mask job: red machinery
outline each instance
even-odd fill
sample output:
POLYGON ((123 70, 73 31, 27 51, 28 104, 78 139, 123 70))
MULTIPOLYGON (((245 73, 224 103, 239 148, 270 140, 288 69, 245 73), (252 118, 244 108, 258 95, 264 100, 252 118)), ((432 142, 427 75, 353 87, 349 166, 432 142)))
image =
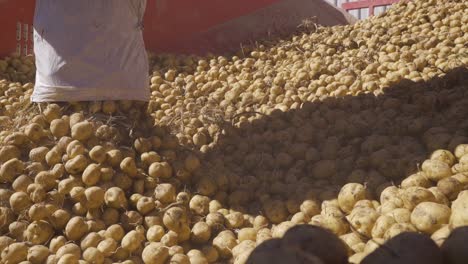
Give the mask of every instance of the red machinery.
MULTIPOLYGON (((145 18, 145 25, 144 36, 147 49, 158 52, 201 53, 208 52, 225 51, 239 48, 240 44, 257 39, 264 39, 268 34, 294 30, 305 18, 316 17, 319 23, 325 25, 332 25, 352 23, 354 19, 344 11, 335 8, 324 0, 148 0, 145 18)), ((0 1, 0 23, 2 27, 0 46, 0 57, 5 56, 16 50, 22 54, 32 54, 32 24, 35 4, 34 0, 6 0, 0 1)))
POLYGON ((375 7, 391 5, 392 4, 399 2, 401 0, 361 0, 355 1, 345 0, 347 1, 340 6, 347 11, 356 10, 358 10, 364 8, 368 8, 369 12, 369 15, 374 15, 374 11, 375 7))

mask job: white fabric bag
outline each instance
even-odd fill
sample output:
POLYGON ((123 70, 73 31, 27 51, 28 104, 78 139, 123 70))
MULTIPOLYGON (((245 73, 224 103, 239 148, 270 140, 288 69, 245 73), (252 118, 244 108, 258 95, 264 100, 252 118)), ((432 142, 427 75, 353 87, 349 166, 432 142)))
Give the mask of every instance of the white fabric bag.
POLYGON ((34 49, 36 60, 36 83, 31 100, 34 102, 67 101, 133 100, 148 101, 150 97, 148 59, 144 44, 142 30, 143 17, 146 6, 146 0, 37 0, 34 22, 34 49))

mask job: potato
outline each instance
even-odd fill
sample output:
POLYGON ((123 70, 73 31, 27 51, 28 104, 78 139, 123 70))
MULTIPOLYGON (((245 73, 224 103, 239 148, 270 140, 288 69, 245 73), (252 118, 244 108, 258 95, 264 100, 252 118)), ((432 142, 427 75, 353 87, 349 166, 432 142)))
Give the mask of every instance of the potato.
POLYGON ((273 238, 279 238, 283 237, 286 232, 295 225, 293 223, 289 221, 286 221, 272 227, 271 234, 273 238))
POLYGON ((150 139, 140 137, 136 139, 135 138, 134 144, 135 145, 133 145, 136 151, 141 154, 142 153, 149 152, 152 148, 152 144, 150 139))
POLYGON ((392 216, 388 215, 381 215, 376 221, 372 229, 371 234, 372 238, 383 238, 386 232, 392 225, 396 223, 395 219, 392 216))
POLYGON ((164 236, 165 232, 164 228, 162 226, 158 225, 154 225, 147 229, 146 237, 149 242, 160 242, 161 238, 164 236))
POLYGON ((207 215, 209 212, 210 201, 209 197, 204 196, 200 195, 194 195, 190 201, 189 204, 190 210, 196 214, 201 215, 207 215))
POLYGON ((450 151, 446 150, 439 149, 439 150, 434 151, 431 155, 430 159, 433 160, 438 160, 448 164, 449 166, 453 166, 456 161, 456 158, 450 151))
POLYGON ((192 228, 190 236, 193 243, 204 243, 208 241, 211 237, 211 229, 209 225, 207 223, 203 222, 197 222, 192 228))
POLYGON ((365 256, 366 256, 382 246, 383 244, 384 246, 384 239, 380 238, 374 238, 370 240, 366 243, 366 245, 364 249, 365 256))
POLYGON ((65 167, 66 171, 70 174, 80 174, 78 173, 84 172, 88 165, 88 159, 83 155, 77 155, 77 156, 69 160, 65 163, 65 167))
MULTIPOLYGON (((320 218, 320 223, 316 223, 320 225, 319 226, 327 229, 338 235, 342 235, 348 232, 350 228, 350 227, 346 219, 342 216, 325 215, 320 218)), ((315 220, 317 219, 312 219, 315 220)))
POLYGON ((267 200, 263 205, 263 210, 265 214, 265 215, 271 223, 278 224, 286 220, 286 219, 288 215, 287 209, 285 203, 279 200, 267 200))
POLYGON ((59 258, 57 264, 80 264, 79 259, 80 258, 75 255, 71 254, 66 254, 59 258))
POLYGON ((440 247, 448 237, 450 235, 451 231, 449 225, 443 225, 441 228, 436 231, 431 235, 431 239, 440 247))
POLYGON ((5 145, 0 147, 0 162, 2 163, 12 159, 19 159, 21 155, 21 151, 20 150, 17 146, 11 145, 5 145))
POLYGON ((38 148, 31 149, 29 153, 29 159, 34 162, 44 162, 46 154, 50 151, 49 148, 45 147, 36 147, 38 148))
POLYGON ((398 223, 410 223, 411 215, 411 211, 405 208, 397 208, 385 214, 391 217, 398 223))
POLYGON ((84 147, 83 143, 78 140, 74 140, 69 143, 68 144, 65 149, 68 156, 71 159, 79 155, 85 155, 87 151, 85 145, 84 147))
POLYGON ((217 250, 212 246, 210 245, 206 245, 208 246, 203 246, 201 249, 201 251, 203 255, 206 259, 208 263, 212 263, 217 261, 219 258, 219 254, 217 250))
POLYGON ((233 248, 232 253, 233 256, 235 261, 239 261, 236 259, 244 253, 249 253, 253 251, 255 247, 255 242, 250 240, 245 240, 240 243, 233 248))
POLYGON ((217 184, 212 177, 206 176, 202 176, 199 180, 196 185, 196 189, 198 193, 205 196, 209 196, 209 197, 215 194, 217 190, 217 184))
POLYGON ((380 197, 380 202, 382 205, 388 201, 392 200, 395 196, 398 196, 399 192, 399 191, 398 187, 394 186, 389 186, 382 191, 380 197))
POLYGON ((403 233, 386 242, 384 247, 380 247, 366 257, 360 264, 386 263, 442 263, 442 255, 436 244, 427 236, 415 233, 403 233))
POLYGON ((459 145, 455 148, 455 149, 454 153, 455 157, 459 159, 466 154, 468 154, 468 144, 461 144, 459 145))
POLYGON ((403 202, 404 207, 407 209, 411 210, 420 203, 423 202, 435 202, 435 196, 430 191, 425 188, 421 187, 410 187, 406 189, 401 190, 400 197, 403 202))
POLYGON ((432 160, 427 160, 423 162, 422 167, 421 167, 427 178, 433 181, 438 181, 444 178, 449 177, 452 175, 450 165, 442 161, 438 160, 434 160, 430 159, 432 160))
POLYGON ((247 228, 242 228, 238 233, 238 238, 239 242, 246 240, 256 241, 257 231, 255 228, 249 227, 245 227, 247 228))
POLYGON ((232 252, 231 251, 237 244, 235 237, 235 235, 230 231, 221 231, 213 240, 213 245, 217 250, 220 256, 220 257, 225 259, 230 257, 232 256, 232 252))
POLYGON ((140 159, 142 162, 145 168, 149 168, 149 166, 153 163, 162 161, 161 160, 161 158, 159 154, 153 151, 149 151, 141 154, 140 159))
POLYGON ((434 233, 438 229, 444 225, 448 223, 450 217, 451 211, 448 206, 432 202, 423 202, 416 206, 411 214, 411 223, 420 231, 430 234, 434 233))
POLYGON ((48 164, 46 165, 53 166, 61 162, 61 155, 59 151, 57 149, 53 148, 46 154, 45 159, 46 162, 48 164))
POLYGON ((375 209, 367 207, 360 208, 358 207, 352 210, 350 214, 346 218, 351 226, 358 232, 364 236, 371 237, 372 229, 375 223, 379 216, 379 215, 375 209))
POLYGON ((369 196, 368 192, 365 187, 361 184, 355 183, 349 183, 345 185, 344 185, 340 191, 338 195, 338 202, 341 210, 342 210, 347 213, 350 213, 354 206, 354 205, 357 201, 367 199, 369 196))
POLYGON ((450 203, 450 202, 444 194, 440 191, 438 187, 432 187, 428 189, 434 195, 436 203, 443 204, 448 206, 450 203))
POLYGON ((149 213, 153 210, 155 209, 155 202, 153 198, 149 197, 143 197, 139 199, 136 205, 137 210, 143 215, 145 215, 149 213))
POLYGON ((120 164, 120 169, 126 174, 131 177, 136 177, 138 173, 135 161, 132 157, 127 157, 123 159, 120 164))
POLYGON ((209 213, 206 217, 206 222, 212 229, 214 231, 218 230, 222 230, 224 227, 225 219, 224 215, 218 212, 214 213, 209 213))
MULTIPOLYGON (((43 187, 38 184, 32 183, 34 184, 30 184, 27 189, 27 193, 29 194, 29 198, 31 202, 38 203, 43 202, 46 198, 47 194, 43 187)), ((19 200, 23 202, 21 203, 27 202, 25 201, 19 200)))
POLYGON ((225 216, 226 222, 225 222, 227 227, 232 229, 233 228, 239 228, 243 226, 244 222, 244 217, 242 213, 238 212, 234 212, 230 213, 225 216))
POLYGON ((23 162, 17 159, 18 158, 14 158, 7 161, 0 166, 0 182, 7 183, 11 183, 14 181, 15 177, 23 173, 23 172, 25 168, 23 162))
MULTIPOLYGON (((179 233, 173 232, 175 231, 170 230, 161 238, 161 242, 164 246, 171 247, 177 245, 177 244, 179 241, 179 233)), ((180 233, 182 233, 182 230, 185 229, 185 225, 181 230, 180 233)))
POLYGON ((450 200, 455 200, 461 190, 463 190, 464 186, 461 182, 454 177, 448 177, 438 181, 437 185, 437 189, 446 197, 450 200))
POLYGON ((126 230, 130 230, 142 224, 143 222, 143 218, 138 212, 134 211, 126 211, 125 213, 121 215, 120 220, 121 223, 123 228, 126 230))
POLYGON ((65 228, 65 234, 68 239, 76 241, 82 238, 88 231, 88 226, 85 221, 86 220, 82 217, 76 216, 70 219, 65 228))
POLYGON ((99 243, 104 240, 103 239, 98 233, 94 232, 90 232, 81 239, 80 246, 83 251, 91 247, 98 247, 99 243))
POLYGON ((200 250, 194 249, 191 250, 187 252, 187 256, 189 257, 190 261, 191 264, 208 264, 208 261, 204 254, 200 250))
POLYGON ((172 167, 171 166, 168 162, 154 162, 149 166, 148 173, 149 176, 154 178, 158 178, 167 179, 171 177, 172 177, 173 171, 172 167))
POLYGON ((138 249, 144 239, 144 238, 141 233, 137 232, 139 231, 132 230, 123 237, 121 243, 122 248, 131 253, 138 249))
POLYGON ((314 200, 304 200, 300 206, 300 208, 301 212, 305 214, 306 216, 310 218, 318 214, 320 214, 320 204, 318 201, 314 200))
POLYGON ((93 125, 91 122, 86 121, 82 121, 77 123, 72 126, 71 127, 71 136, 73 139, 78 140, 82 142, 84 142, 90 138, 93 134, 94 130, 93 125))
POLYGON ((16 192, 11 195, 11 196, 9 200, 10 206, 11 209, 17 214, 28 209, 32 204, 32 202, 27 194, 23 192, 16 192))
POLYGON ((14 243, 14 240, 11 238, 7 236, 0 236, 0 253, 7 247, 11 244, 14 243))
POLYGON ((384 239, 387 240, 396 236, 402 233, 409 232, 416 232, 417 230, 415 226, 410 223, 395 223, 386 231, 384 235, 384 239))
POLYGON ((104 204, 104 200, 105 192, 102 188, 94 186, 95 187, 90 187, 86 189, 84 193, 86 201, 85 204, 88 209, 92 209, 99 208, 104 204))
POLYGON ((97 249, 93 247, 89 247, 91 248, 87 248, 83 253, 83 259, 86 261, 97 264, 103 264, 104 262, 104 255, 97 249))
POLYGON ((118 242, 120 242, 123 238, 125 235, 125 231, 122 227, 122 226, 118 224, 114 224, 114 225, 107 227, 109 228, 105 231, 105 235, 103 235, 107 238, 111 238, 118 242))
POLYGON ((343 235, 342 234, 339 238, 345 243, 347 247, 348 254, 358 253, 363 251, 365 246, 363 247, 360 246, 364 243, 363 242, 360 236, 354 232, 343 235))
POLYGON ((190 154, 185 158, 184 165, 185 169, 190 172, 194 172, 196 170, 200 167, 200 161, 198 157, 192 154, 190 154))
POLYGON ((27 259, 30 263, 35 264, 40 264, 45 262, 50 253, 49 249, 45 246, 41 245, 37 245, 30 247, 28 250, 27 259))
POLYGON ((286 232, 281 242, 282 248, 283 248, 291 252, 295 252, 299 258, 303 261, 307 262, 307 258, 302 256, 304 251, 319 258, 324 263, 337 264, 342 263, 346 263, 347 259, 347 250, 345 244, 339 238, 329 231, 319 227, 308 225, 299 225, 291 228, 286 232), (333 251, 333 255, 329 253, 333 251))
POLYGON ((175 201, 176 197, 176 192, 175 188, 172 184, 166 183, 162 183, 157 185, 154 191, 154 195, 155 199, 160 201, 161 203, 166 204, 170 203, 175 201))
POLYGON ((268 220, 265 216, 261 215, 259 215, 255 217, 253 225, 256 230, 258 230, 262 228, 267 227, 269 224, 268 220))
POLYGON ((421 187, 428 188, 432 186, 432 182, 428 179, 424 172, 420 172, 413 174, 406 178, 401 182, 401 186, 402 188, 406 188, 418 186, 421 187))
POLYGON ((168 263, 171 264, 190 264, 190 258, 188 256, 178 253, 180 254, 175 254, 170 258, 168 263))
POLYGON ((24 233, 28 226, 28 224, 27 222, 19 221, 14 221, 16 222, 12 222, 8 227, 10 236, 18 241, 24 241, 24 233))
POLYGON ((101 175, 101 166, 98 164, 91 163, 93 164, 89 164, 83 172, 82 175, 82 179, 83 183, 87 186, 94 186, 100 181, 101 175))
POLYGON ((120 166, 120 164, 123 159, 123 155, 121 151, 121 150, 116 149, 112 149, 106 152, 106 161, 109 165, 113 167, 120 166))
POLYGON ((1 252, 1 259, 3 263, 8 264, 14 264, 19 263, 26 260, 27 259, 28 251, 28 246, 24 243, 20 242, 16 242, 11 244, 7 247, 1 252))
POLYGON ((460 192, 456 200, 453 201, 451 207, 452 214, 451 214, 449 222, 450 226, 452 229, 468 225, 468 213, 466 209, 468 206, 468 191, 463 191, 461 192, 460 192))
POLYGON ((70 130, 70 127, 66 120, 57 118, 58 119, 55 119, 50 122, 50 126, 49 128, 52 135, 57 138, 60 138, 69 134, 70 130))
POLYGON ((39 220, 41 221, 35 221, 30 224, 27 228, 24 233, 25 239, 26 241, 35 245, 45 244, 51 238, 54 233, 54 231, 51 225, 47 222, 43 220, 39 220))
POLYGON ((35 123, 31 123, 24 128, 24 132, 25 134, 29 139, 30 140, 34 142, 37 142, 42 138, 46 136, 46 132, 44 130, 39 124, 35 123))
POLYGON ((112 208, 117 208, 115 209, 123 208, 127 208, 128 204, 124 191, 121 188, 117 187, 111 187, 105 192, 104 199, 106 205, 112 208))
POLYGON ((46 108, 47 109, 44 109, 43 113, 42 113, 45 120, 50 123, 51 121, 60 117, 62 111, 59 105, 57 104, 48 104, 46 108))
POLYGON ((350 264, 360 264, 365 257, 366 257, 366 253, 362 252, 358 253, 357 253, 349 257, 349 260, 348 260, 350 264))
POLYGON ((0 230, 2 233, 8 230, 9 225, 14 221, 16 217, 14 213, 10 208, 4 207, 0 207, 0 230))
POLYGON ((169 255, 172 256, 176 254, 184 254, 184 248, 181 246, 176 245, 169 248, 169 255))
POLYGON ((51 253, 56 253, 60 248, 64 246, 67 241, 67 239, 63 236, 58 236, 53 238, 52 238, 49 244, 49 249, 51 253))
POLYGON ((99 164, 103 164, 106 160, 107 156, 106 154, 106 150, 103 146, 97 145, 99 146, 94 146, 89 152, 89 156, 91 159, 93 161, 99 164))
POLYGON ((164 247, 158 243, 153 242, 146 246, 143 251, 142 255, 142 259, 145 264, 164 264, 169 258, 169 251, 167 247, 164 247))
POLYGON ((119 261, 123 261, 129 259, 130 255, 127 251, 120 247, 114 252, 113 260, 119 261))

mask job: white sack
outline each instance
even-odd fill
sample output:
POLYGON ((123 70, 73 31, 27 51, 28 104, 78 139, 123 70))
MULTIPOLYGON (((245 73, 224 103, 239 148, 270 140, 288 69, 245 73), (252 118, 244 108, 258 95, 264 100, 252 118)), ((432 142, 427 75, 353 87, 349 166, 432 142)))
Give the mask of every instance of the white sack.
POLYGON ((146 6, 146 0, 37 0, 34 22, 34 49, 36 60, 36 85, 31 100, 35 102, 60 101, 138 100, 148 102, 150 93, 149 86, 148 61, 143 39, 142 29, 143 17, 146 6))

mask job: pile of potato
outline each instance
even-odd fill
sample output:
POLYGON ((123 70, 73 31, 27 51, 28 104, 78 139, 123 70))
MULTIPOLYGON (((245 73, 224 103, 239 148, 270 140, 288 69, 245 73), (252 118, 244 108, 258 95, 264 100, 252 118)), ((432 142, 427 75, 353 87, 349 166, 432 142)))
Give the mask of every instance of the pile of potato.
POLYGON ((295 225, 306 224, 327 228, 344 241, 350 262, 358 263, 384 242, 407 230, 427 234, 440 245, 454 228, 467 225, 468 181, 468 50, 468 4, 464 1, 417 0, 398 4, 385 13, 353 25, 327 28, 318 27, 312 32, 299 33, 290 39, 246 48, 234 57, 150 55, 152 97, 148 104, 128 101, 84 102, 30 105, 34 67, 32 58, 12 57, 0 60, 0 108, 0 263, 10 264, 23 263, 162 263, 246 263, 253 250, 263 242, 280 238, 295 225))

